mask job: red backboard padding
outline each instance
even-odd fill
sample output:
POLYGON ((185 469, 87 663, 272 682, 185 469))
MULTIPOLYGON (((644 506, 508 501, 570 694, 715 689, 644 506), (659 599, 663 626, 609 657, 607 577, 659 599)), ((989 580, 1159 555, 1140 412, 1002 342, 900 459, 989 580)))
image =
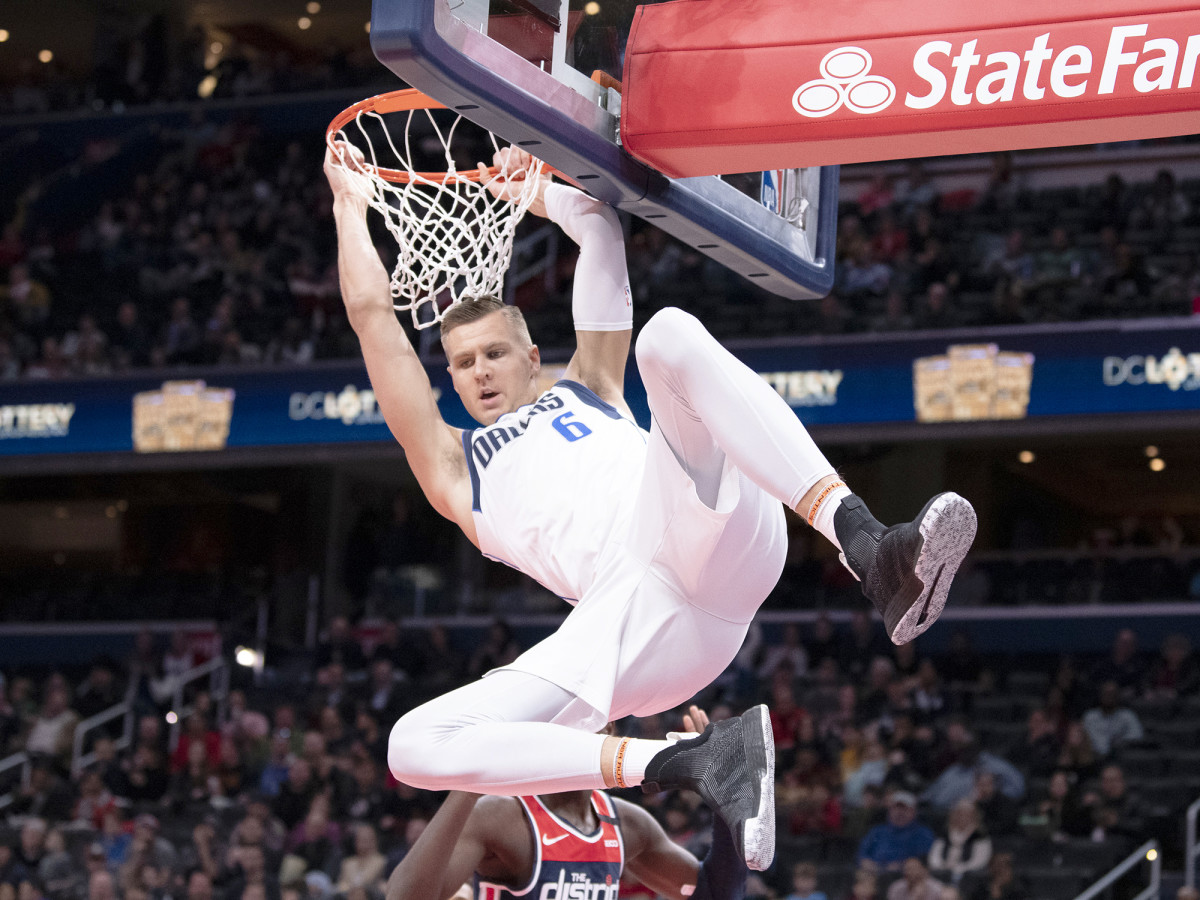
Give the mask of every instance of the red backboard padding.
POLYGON ((816 3, 811 0, 678 0, 638 8, 626 51, 621 124, 622 145, 636 158, 674 177, 936 155, 1114 141, 1200 132, 1200 4, 1193 0, 1155 0, 1134 4, 1112 0, 1010 0, 994 4, 862 0, 855 3, 816 3))

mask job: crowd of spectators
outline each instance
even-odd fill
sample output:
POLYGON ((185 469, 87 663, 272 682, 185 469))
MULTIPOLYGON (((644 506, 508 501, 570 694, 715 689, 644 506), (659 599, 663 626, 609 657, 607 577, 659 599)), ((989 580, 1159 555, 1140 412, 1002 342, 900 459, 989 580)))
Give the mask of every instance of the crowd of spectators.
POLYGON ((1152 316, 1188 316, 1200 308, 1200 255, 1194 250, 1200 229, 1200 181, 1180 182, 1169 168, 1160 170, 1150 184, 1132 184, 1115 171, 1102 184, 1037 190, 1015 167, 1011 153, 994 156, 991 173, 980 188, 943 189, 923 161, 912 161, 903 175, 878 174, 854 199, 840 204, 834 287, 830 295, 814 303, 789 304, 753 291, 703 256, 651 229, 636 229, 628 250, 634 296, 646 307, 683 303, 702 310, 705 320, 720 337, 891 332, 1152 316))
POLYGON ((198 115, 188 128, 161 136, 158 163, 136 175, 127 193, 103 202, 96 213, 62 246, 44 226, 28 238, 11 226, 0 243, 0 265, 7 266, 7 284, 0 287, 0 378, 53 378, 76 374, 101 375, 135 368, 244 363, 305 363, 322 356, 347 356, 358 350, 345 324, 330 263, 333 243, 329 204, 319 173, 319 157, 295 144, 256 140, 257 128, 241 119, 218 125, 198 115))
POLYGON ((118 113, 143 106, 330 90, 387 82, 387 73, 374 58, 365 42, 357 41, 347 48, 331 41, 308 47, 254 33, 255 41, 239 41, 235 35, 210 33, 203 25, 194 25, 177 38, 162 17, 152 16, 135 36, 96 44, 94 65, 86 73, 60 55, 44 63, 31 59, 19 64, 17 74, 0 85, 0 115, 31 116, 53 112, 118 113))
MULTIPOLYGON (((161 128, 151 153, 139 147, 136 171, 100 189, 95 183, 80 189, 96 199, 81 218, 56 219, 40 207, 41 182, 10 186, 0 206, 14 210, 0 235, 0 380, 54 378, 203 365, 303 364, 322 358, 357 359, 357 343, 341 309, 329 197, 321 172, 321 141, 265 132, 254 108, 218 122, 199 104, 186 128, 161 128)), ((821 302, 799 303, 773 298, 646 223, 632 222, 627 254, 639 321, 666 304, 697 310, 719 337, 838 334, 1192 313, 1200 293, 1200 258, 1194 243, 1200 228, 1200 182, 1180 182, 1165 168, 1150 185, 1131 185, 1114 172, 1102 187, 1036 191, 1025 188, 1004 153, 984 190, 943 192, 919 161, 901 179, 881 177, 840 211, 835 290, 821 302)), ((572 335, 569 308, 573 248, 561 248, 550 286, 540 277, 517 287, 516 295, 544 349, 567 345, 572 335)), ((86 170, 90 159, 136 152, 115 141, 63 162, 63 171, 86 170)), ((395 242, 381 233, 380 251, 389 264, 396 254, 395 242)), ((267 80, 264 92, 283 90, 267 80)))
MULTIPOLYGON (((461 648, 444 628, 409 633, 393 622, 354 627, 336 617, 307 661, 311 677, 298 685, 234 689, 223 703, 192 685, 184 720, 174 736, 163 717, 182 675, 199 660, 181 632, 163 649, 146 631, 125 663, 99 657, 74 683, 57 671, 36 680, 16 671, 0 681, 0 755, 24 750, 34 761, 27 782, 12 782, 0 852, 0 900, 167 900, 330 900, 379 900, 388 875, 435 812, 441 797, 394 782, 385 766, 387 729, 405 710, 513 658, 521 648, 508 627, 496 622, 483 639, 461 648), (87 766, 74 759, 73 734, 80 720, 125 698, 133 704, 135 722, 129 746, 119 750, 120 718, 86 736, 87 766)), ((1169 635, 1156 654, 1143 653, 1132 629, 1119 632, 1109 654, 1098 660, 1064 659, 1049 671, 1019 668, 1034 663, 1012 655, 993 668, 959 632, 946 653, 933 659, 911 645, 892 647, 867 615, 855 615, 844 629, 822 616, 809 627, 788 626, 771 642, 755 627, 738 658, 702 699, 718 720, 758 701, 768 702, 776 746, 779 851, 774 869, 750 880, 750 896, 799 898, 1021 898, 1054 894, 1032 893, 1031 847, 1086 859, 1090 881, 1146 837, 1200 786, 1177 778, 1165 803, 1142 777, 1148 759, 1167 759, 1174 747, 1140 720, 1185 722, 1200 696, 1200 666, 1186 637, 1169 635), (1018 699, 1020 673, 1032 689, 1025 724, 997 711, 1018 699)), ((702 856, 710 815, 691 794, 627 795, 649 806, 672 838, 702 856)), ((627 734, 658 737, 677 726, 670 713, 621 723, 627 734)), ((622 896, 649 896, 627 884, 622 896)))
POLYGON ((884 331, 1021 324, 1089 319, 1193 314, 1200 295, 1200 258, 1193 239, 1200 222, 1200 184, 1188 182, 1186 191, 1169 169, 1161 169, 1149 185, 1132 185, 1114 171, 1101 186, 1035 190, 1025 187, 1009 153, 996 154, 986 187, 942 193, 918 161, 910 164, 906 178, 877 177, 840 216, 835 291, 823 302, 813 330, 829 334, 861 330, 884 331))

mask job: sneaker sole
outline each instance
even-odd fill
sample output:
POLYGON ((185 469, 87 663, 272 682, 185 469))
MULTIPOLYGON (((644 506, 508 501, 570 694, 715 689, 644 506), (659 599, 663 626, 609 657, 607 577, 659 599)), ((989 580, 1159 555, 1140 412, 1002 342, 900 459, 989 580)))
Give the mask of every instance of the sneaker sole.
POLYGON ((950 492, 933 497, 919 517, 919 530, 922 540, 913 572, 897 599, 900 614, 897 622, 889 628, 891 639, 897 645, 910 642, 929 628, 939 617, 944 607, 952 580, 973 542, 977 529, 977 517, 972 505, 958 494, 950 492), (911 603, 901 599, 916 594, 911 603))
POLYGON ((746 819, 743 824, 741 837, 745 861, 749 869, 764 872, 771 864, 775 855, 775 807, 774 798, 775 776, 775 751, 769 715, 766 705, 759 705, 743 714, 743 739, 747 763, 753 772, 759 772, 759 798, 757 815, 746 819))

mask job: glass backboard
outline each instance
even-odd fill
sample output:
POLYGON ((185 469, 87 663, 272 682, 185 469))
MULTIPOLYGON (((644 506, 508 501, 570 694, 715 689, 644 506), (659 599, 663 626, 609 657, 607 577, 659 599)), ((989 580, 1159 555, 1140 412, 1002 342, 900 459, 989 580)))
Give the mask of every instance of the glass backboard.
POLYGON ((747 179, 706 177, 672 179, 636 160, 619 145, 620 88, 625 44, 636 6, 631 0, 373 0, 371 43, 376 56, 399 78, 509 142, 526 148, 595 196, 648 221, 773 293, 796 299, 824 296, 832 286, 838 174, 836 167, 768 175, 761 195, 756 178, 752 191, 746 189, 747 179), (785 184, 792 193, 785 199, 777 189, 785 184))

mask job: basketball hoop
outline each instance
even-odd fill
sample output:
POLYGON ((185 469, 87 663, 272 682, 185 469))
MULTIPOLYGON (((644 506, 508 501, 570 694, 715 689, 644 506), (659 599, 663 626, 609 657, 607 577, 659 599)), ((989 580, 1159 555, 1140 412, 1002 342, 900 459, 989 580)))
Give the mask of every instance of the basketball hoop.
MULTIPOLYGON (((464 300, 486 296, 501 297, 503 276, 510 264, 516 227, 535 198, 543 164, 536 160, 525 173, 522 189, 512 200, 494 197, 481 182, 477 167, 458 169, 452 148, 462 117, 457 115, 447 128, 433 113, 447 107, 416 90, 403 90, 366 98, 343 111, 328 125, 326 139, 335 163, 367 176, 372 190, 367 204, 378 213, 398 246, 397 261, 389 279, 395 309, 409 311, 417 330, 439 324, 446 309, 464 300), (415 171, 413 140, 432 146, 445 164, 445 171, 415 171), (365 165, 355 164, 333 145, 337 138, 360 148, 366 159, 365 165), (384 116, 403 112, 403 138, 399 144, 392 134, 400 128, 393 119, 390 127, 384 116), (413 123, 428 121, 432 134, 414 134, 413 123), (388 157, 382 163, 375 144, 382 142, 388 157), (370 122, 378 124, 374 139, 367 128, 370 122), (346 135, 353 125, 354 141, 346 135)), ((501 149, 494 134, 485 132, 493 154, 501 149)), ((487 181, 504 174, 494 166, 487 168, 487 181)), ((458 151, 475 150, 460 139, 458 151)))

